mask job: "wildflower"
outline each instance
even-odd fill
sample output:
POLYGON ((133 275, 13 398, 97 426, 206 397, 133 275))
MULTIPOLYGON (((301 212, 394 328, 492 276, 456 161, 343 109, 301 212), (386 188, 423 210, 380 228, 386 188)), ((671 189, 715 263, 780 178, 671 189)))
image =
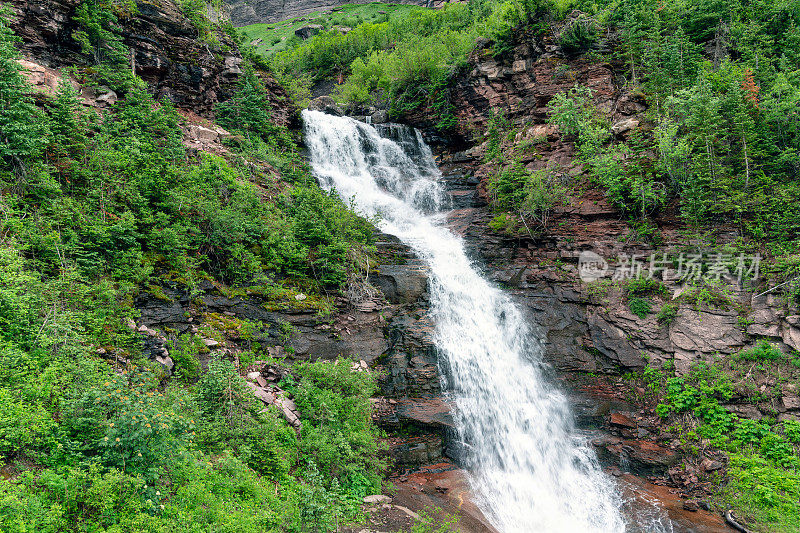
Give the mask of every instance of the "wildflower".
POLYGON ((112 423, 114 422, 110 423, 110 427, 114 427, 114 423, 112 423))
POLYGON ((160 491, 156 491, 156 495, 159 496, 161 495, 160 491))
POLYGON ((165 507, 163 504, 160 504, 160 508, 163 510, 165 507))
POLYGON ((115 440, 116 442, 120 442, 120 438, 118 436, 115 440))
POLYGON ((140 451, 138 454, 137 452, 137 456, 139 457, 142 457, 142 455, 140 451))
POLYGON ((149 423, 144 424, 147 426, 145 427, 149 427, 147 428, 151 427, 151 424, 149 423))
POLYGON ((108 437, 104 437, 104 441, 108 441, 110 439, 108 437))

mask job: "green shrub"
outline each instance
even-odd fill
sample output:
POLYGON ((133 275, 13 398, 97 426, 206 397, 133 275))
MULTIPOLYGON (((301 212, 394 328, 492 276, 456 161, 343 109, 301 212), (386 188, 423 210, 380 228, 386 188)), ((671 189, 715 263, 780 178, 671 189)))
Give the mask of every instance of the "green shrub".
POLYGON ((558 40, 559 45, 565 54, 569 56, 574 56, 586 52, 594 46, 597 40, 596 22, 582 13, 579 17, 571 21, 568 25, 563 28, 558 40))
POLYGON ((443 512, 440 508, 430 509, 426 508, 419 513, 420 517, 418 521, 412 526, 411 533, 454 533, 459 531, 458 524, 458 517, 447 515, 443 521, 435 515, 443 512))
POLYGON ((74 30, 71 37, 80 45, 81 52, 93 62, 96 81, 110 85, 112 89, 126 91, 142 83, 128 69, 128 50, 124 43, 118 23, 120 17, 125 18, 132 16, 137 12, 136 3, 131 0, 84 0, 76 9, 73 16, 74 30))
POLYGON ((183 13, 191 22, 197 31, 200 38, 206 38, 212 29, 212 24, 206 14, 207 4, 206 0, 180 0, 179 5, 183 13))
POLYGON ((736 357, 742 360, 751 361, 771 361, 783 359, 784 355, 779 349, 765 340, 761 340, 757 345, 750 349, 741 351, 736 357))
MULTIPOLYGON (((495 209, 511 211, 519 215, 526 227, 525 218, 532 221, 543 227, 547 226, 550 213, 555 207, 566 203, 568 196, 568 189, 559 183, 559 177, 553 172, 546 170, 542 170, 531 172, 519 163, 514 162, 504 167, 496 174, 490 177, 487 182, 487 189, 491 196, 491 203, 495 209)), ((496 219, 495 226, 508 219, 496 219)))
POLYGON ((495 231, 503 233, 514 234, 519 230, 519 222, 516 217, 507 213, 500 213, 491 219, 488 226, 495 231))
POLYGON ((783 422, 785 435, 787 439, 791 442, 795 444, 800 444, 800 421, 792 420, 787 420, 783 422))
POLYGON ((667 325, 671 324, 678 315, 679 307, 677 304, 669 303, 665 303, 661 308, 657 314, 656 318, 659 323, 667 324, 667 325))
POLYGON ((730 466, 728 474, 729 483, 722 489, 726 499, 739 510, 739 514, 758 523, 769 524, 777 531, 791 531, 800 526, 800 512, 798 512, 797 502, 800 497, 800 474, 795 470, 788 470, 771 462, 752 451, 730 454, 730 466))
POLYGON ((18 39, 8 26, 9 9, 0 5, 0 93, 2 100, 2 108, 0 108, 0 129, 3 133, 0 137, 0 164, 4 170, 23 163, 28 159, 36 157, 43 150, 47 129, 41 112, 34 104, 24 79, 20 73, 21 67, 17 61, 19 54, 14 46, 18 39))
POLYGON ((735 306, 735 302, 734 297, 730 291, 720 283, 708 282, 701 282, 700 286, 693 286, 687 287, 679 297, 683 301, 695 305, 698 311, 704 307, 708 307, 726 310, 735 306))
POLYGON ((665 285, 652 277, 639 276, 639 277, 630 278, 625 283, 625 291, 628 296, 663 295, 665 295, 668 291, 665 285))
POLYGON ((368 372, 353 372, 345 359, 336 364, 321 362, 300 365, 296 369, 300 379, 296 387, 295 400, 302 415, 303 425, 300 448, 306 457, 312 458, 324 475, 336 477, 343 487, 359 486, 364 493, 381 490, 379 473, 386 465, 377 458, 379 447, 376 441, 377 430, 371 422, 371 404, 369 399, 376 389, 374 378, 368 372))
POLYGON ((200 339, 192 336, 188 334, 184 334, 179 337, 170 350, 170 356, 174 362, 176 371, 182 380, 189 383, 195 382, 200 376, 201 366, 198 357, 200 350, 200 339))
POLYGON ((216 358, 209 361, 208 368, 197 385, 196 390, 198 404, 205 416, 210 417, 224 417, 230 419, 236 417, 235 411, 239 411, 247 406, 248 401, 252 396, 246 389, 244 380, 238 373, 232 362, 222 359, 216 358))
POLYGON ((587 87, 579 85, 572 88, 566 93, 556 93, 548 104, 550 112, 549 122, 558 126, 562 134, 577 138, 583 131, 592 129, 592 125, 597 123, 599 119, 592 103, 592 91, 587 87))
POLYGON ((30 455, 47 454, 56 444, 56 433, 57 424, 48 411, 42 405, 32 404, 23 401, 8 389, 0 388, 0 403, 4 407, 0 415, 0 456, 6 460, 13 459, 17 453, 24 451, 30 455))
POLYGON ((651 308, 652 304, 650 300, 643 298, 635 297, 637 298, 631 298, 628 300, 628 304, 630 311, 640 318, 646 318, 651 312, 651 308))

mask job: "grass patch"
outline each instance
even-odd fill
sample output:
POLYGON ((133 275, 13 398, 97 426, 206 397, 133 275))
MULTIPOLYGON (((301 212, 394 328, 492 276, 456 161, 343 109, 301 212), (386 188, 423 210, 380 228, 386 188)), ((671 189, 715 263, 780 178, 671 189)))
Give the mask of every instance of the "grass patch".
POLYGON ((353 28, 362 23, 379 23, 408 14, 412 9, 419 9, 419 6, 374 2, 366 4, 346 4, 336 11, 320 11, 274 23, 262 23, 249 25, 239 28, 239 32, 245 37, 245 43, 252 44, 258 54, 268 57, 297 45, 302 41, 295 36, 295 30, 310 24, 320 24, 326 31, 336 27, 344 27, 353 28))

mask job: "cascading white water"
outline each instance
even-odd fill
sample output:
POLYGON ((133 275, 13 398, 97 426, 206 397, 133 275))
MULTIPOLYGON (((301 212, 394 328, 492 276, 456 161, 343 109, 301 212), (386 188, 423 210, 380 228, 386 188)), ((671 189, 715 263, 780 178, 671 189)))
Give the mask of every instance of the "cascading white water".
POLYGON ((614 532, 627 530, 620 510, 622 503, 612 483, 601 470, 592 451, 575 430, 565 396, 543 377, 541 341, 531 332, 520 311, 510 298, 480 275, 466 255, 462 241, 445 227, 441 209, 445 196, 438 181, 440 174, 430 151, 417 131, 397 126, 379 133, 374 127, 351 119, 305 110, 303 116, 313 172, 325 188, 334 189, 345 201, 351 201, 368 216, 379 215, 381 229, 402 239, 429 266, 431 274, 431 312, 436 324, 435 341, 447 381, 448 399, 454 407, 456 428, 463 445, 465 462, 478 503, 491 522, 501 533, 568 532, 614 532))

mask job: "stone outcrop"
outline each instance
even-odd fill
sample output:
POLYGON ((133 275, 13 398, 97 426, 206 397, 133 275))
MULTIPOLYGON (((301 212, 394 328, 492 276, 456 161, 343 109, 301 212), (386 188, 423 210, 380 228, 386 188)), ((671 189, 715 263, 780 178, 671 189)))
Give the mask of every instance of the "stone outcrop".
MULTIPOLYGON (((196 29, 172 0, 137 1, 137 13, 129 17, 120 17, 121 36, 130 53, 131 68, 145 81, 156 96, 167 98, 180 107, 190 109, 202 115, 210 115, 215 104, 228 99, 234 92, 241 73, 242 58, 235 44, 222 31, 214 32, 219 44, 213 44, 200 40, 196 29)), ((11 0, 8 5, 12 8, 12 29, 21 39, 20 47, 23 55, 49 71, 44 73, 75 65, 91 66, 81 53, 79 45, 71 36, 78 29, 73 19, 79 0, 11 0)), ((289 104, 286 91, 265 74, 263 78, 275 109, 274 116, 280 122, 288 122, 295 113, 289 104)))
MULTIPOLYGON (((547 104, 555 94, 565 92, 577 84, 588 86, 592 90, 597 107, 612 118, 614 134, 623 137, 644 122, 642 114, 647 109, 640 95, 626 92, 617 82, 616 66, 612 63, 581 58, 572 59, 563 54, 550 35, 543 39, 524 33, 517 36, 517 45, 507 54, 499 58, 494 57, 490 42, 484 39, 479 41, 465 68, 455 80, 450 89, 450 99, 457 122, 454 138, 472 143, 476 142, 485 130, 492 113, 500 110, 509 121, 516 123, 528 122, 532 127, 522 134, 526 140, 548 141, 559 138, 557 129, 545 124, 548 114, 547 104)), ((404 121, 426 128, 432 128, 437 119, 435 111, 427 107, 404 115, 404 121)), ((564 154, 556 150, 545 162, 559 162, 571 156, 571 150, 565 146, 564 154)))
POLYGON ((297 29, 294 34, 304 40, 306 40, 316 35, 323 30, 323 26, 318 24, 310 24, 297 29))

